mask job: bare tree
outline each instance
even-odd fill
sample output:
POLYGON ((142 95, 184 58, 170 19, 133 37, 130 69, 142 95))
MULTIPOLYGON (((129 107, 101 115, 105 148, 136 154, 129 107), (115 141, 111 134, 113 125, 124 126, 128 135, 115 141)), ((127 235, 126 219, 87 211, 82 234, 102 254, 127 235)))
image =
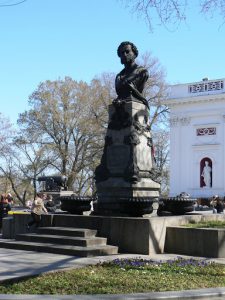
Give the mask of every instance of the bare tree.
POLYGON ((18 134, 13 141, 13 146, 12 146, 15 150, 16 155, 14 155, 14 164, 17 169, 22 175, 22 177, 32 184, 32 189, 36 195, 37 188, 36 184, 38 176, 39 176, 49 167, 51 163, 54 158, 52 157, 51 148, 48 147, 48 145, 37 143, 37 141, 32 140, 32 137, 28 136, 22 136, 18 134))
POLYGON ((13 192, 18 200, 24 205, 27 199, 27 197, 31 199, 36 192, 36 184, 37 176, 39 175, 47 168, 50 163, 48 156, 50 151, 46 151, 46 145, 39 145, 35 142, 33 142, 24 136, 19 135, 19 133, 15 133, 14 137, 11 142, 7 144, 7 150, 1 153, 1 160, 0 169, 2 177, 7 184, 5 188, 5 193, 10 188, 13 192))
POLYGON ((8 151, 9 147, 9 145, 15 132, 15 131, 12 126, 12 125, 9 120, 9 119, 5 117, 0 113, 0 156, 4 153, 8 151))
POLYGON ((105 127, 104 106, 102 109, 102 103, 101 99, 108 99, 107 91, 97 79, 92 81, 90 85, 83 82, 77 82, 66 76, 65 80, 49 81, 41 83, 31 96, 29 102, 32 108, 20 115, 18 123, 22 131, 27 133, 34 140, 40 145, 48 145, 47 151, 52 151, 50 166, 55 172, 68 176, 68 187, 74 189, 77 194, 83 194, 87 186, 84 182, 93 177, 93 172, 101 153, 103 141, 103 132, 105 127))
MULTIPOLYGON (((23 176, 14 163, 14 155, 11 154, 13 153, 9 153, 1 156, 1 162, 3 162, 4 163, 0 165, 0 171, 2 175, 1 175, 3 180, 3 177, 5 181, 10 184, 10 189, 22 205, 25 205, 28 189, 32 194, 32 186, 27 178, 24 178, 23 176)), ((7 190, 8 188, 8 183, 7 185, 7 190)))
POLYGON ((140 58, 139 63, 149 70, 149 78, 146 84, 145 90, 144 91, 144 95, 147 100, 149 104, 150 110, 150 127, 153 131, 155 126, 157 129, 159 122, 161 125, 165 122, 167 127, 168 112, 168 108, 163 104, 163 100, 167 97, 167 91, 168 87, 165 80, 165 71, 159 62, 158 58, 152 56, 151 52, 145 52, 140 58))
POLYGON ((157 24, 165 26, 167 29, 172 28, 172 30, 176 29, 180 23, 187 20, 187 15, 186 11, 189 4, 199 7, 199 13, 203 15, 210 15, 212 18, 216 12, 220 14, 223 20, 225 21, 225 0, 202 0, 196 1, 193 5, 193 1, 187 0, 162 0, 164 1, 156 0, 120 0, 126 4, 126 7, 130 8, 132 12, 145 19, 148 25, 150 30, 153 31, 154 23, 156 19, 157 24))
POLYGON ((11 170, 13 169, 13 165, 11 157, 12 151, 12 144, 13 136, 14 136, 16 132, 13 128, 11 123, 10 123, 9 119, 5 118, 1 113, 0 115, 0 175, 1 181, 0 179, 1 192, 4 193, 11 191, 12 187, 12 183, 10 179, 10 175, 15 173, 15 172, 11 170))
POLYGON ((152 132, 154 143, 154 152, 155 162, 158 173, 159 178, 157 179, 160 181, 161 185, 161 194, 166 195, 168 194, 169 190, 169 133, 168 128, 158 128, 152 132))

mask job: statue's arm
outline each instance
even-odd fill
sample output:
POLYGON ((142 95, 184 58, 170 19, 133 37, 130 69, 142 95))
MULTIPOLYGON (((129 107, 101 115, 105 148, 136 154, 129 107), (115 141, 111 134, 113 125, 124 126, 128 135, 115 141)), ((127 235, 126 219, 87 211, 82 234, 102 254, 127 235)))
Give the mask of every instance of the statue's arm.
POLYGON ((142 92, 144 89, 146 83, 149 78, 149 75, 148 70, 142 67, 140 69, 140 81, 139 86, 139 90, 142 94, 142 92))
POLYGON ((121 86, 122 88, 123 82, 121 78, 120 74, 117 74, 115 81, 115 87, 117 94, 119 93, 121 86))

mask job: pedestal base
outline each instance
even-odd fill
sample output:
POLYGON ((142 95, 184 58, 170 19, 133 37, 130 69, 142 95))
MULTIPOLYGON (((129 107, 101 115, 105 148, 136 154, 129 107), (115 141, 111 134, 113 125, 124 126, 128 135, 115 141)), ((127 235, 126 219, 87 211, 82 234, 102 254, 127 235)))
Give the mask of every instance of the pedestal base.
POLYGON ((149 113, 148 109, 144 104, 131 101, 124 100, 109 106, 109 122, 105 140, 105 145, 100 165, 95 169, 95 174, 97 193, 98 198, 97 203, 94 207, 94 214, 102 215, 133 216, 141 216, 153 212, 152 203, 157 200, 159 196, 160 184, 154 181, 152 140, 150 131, 149 118, 149 113))
POLYGON ((96 198, 88 197, 80 197, 73 194, 74 195, 68 196, 64 196, 60 197, 61 203, 61 209, 64 211, 66 211, 72 214, 78 214, 82 215, 84 211, 90 211, 91 209, 91 205, 90 203, 96 198))
POLYGON ((135 198, 131 199, 127 198, 128 199, 123 199, 123 201, 115 200, 115 202, 105 203, 96 203, 94 206, 94 211, 93 215, 110 216, 114 216, 135 217, 140 217, 147 214, 151 214, 153 211, 153 201, 149 200, 135 198))
POLYGON ((176 215, 182 215, 186 213, 191 212, 194 210, 194 204, 196 203, 197 199, 191 198, 173 197, 170 197, 168 198, 164 198, 160 199, 160 202, 159 207, 157 213, 159 216, 176 215))
POLYGON ((94 214, 97 215, 129 216, 141 216, 152 213, 153 210, 152 205, 154 202, 158 201, 159 193, 159 189, 160 185, 149 178, 142 178, 139 182, 135 183, 131 183, 126 181, 122 178, 109 178, 108 180, 101 182, 97 184, 98 196, 98 200, 94 207, 94 214))

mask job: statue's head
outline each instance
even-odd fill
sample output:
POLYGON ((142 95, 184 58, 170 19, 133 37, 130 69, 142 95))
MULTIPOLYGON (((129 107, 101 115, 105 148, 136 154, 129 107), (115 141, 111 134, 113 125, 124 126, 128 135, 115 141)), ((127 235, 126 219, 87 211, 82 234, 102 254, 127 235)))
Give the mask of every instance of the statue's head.
POLYGON ((117 50, 117 53, 120 58, 121 56, 121 52, 122 48, 126 47, 124 46, 130 45, 131 48, 134 54, 135 54, 135 59, 138 55, 138 50, 136 46, 131 42, 127 41, 123 42, 119 45, 119 46, 117 50))

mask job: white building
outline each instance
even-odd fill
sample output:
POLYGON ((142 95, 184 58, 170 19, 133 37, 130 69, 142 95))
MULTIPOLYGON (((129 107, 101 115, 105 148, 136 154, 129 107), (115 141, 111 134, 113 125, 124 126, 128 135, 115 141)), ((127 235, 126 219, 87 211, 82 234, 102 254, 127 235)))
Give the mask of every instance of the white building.
POLYGON ((171 161, 170 172, 170 196, 175 196, 183 192, 187 192, 193 197, 199 197, 203 198, 210 197, 216 194, 221 196, 225 196, 225 79, 215 80, 209 80, 206 78, 201 82, 185 84, 179 84, 171 86, 169 98, 165 103, 170 109, 170 157, 171 161))

